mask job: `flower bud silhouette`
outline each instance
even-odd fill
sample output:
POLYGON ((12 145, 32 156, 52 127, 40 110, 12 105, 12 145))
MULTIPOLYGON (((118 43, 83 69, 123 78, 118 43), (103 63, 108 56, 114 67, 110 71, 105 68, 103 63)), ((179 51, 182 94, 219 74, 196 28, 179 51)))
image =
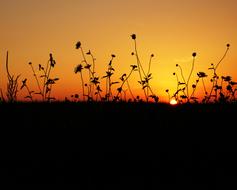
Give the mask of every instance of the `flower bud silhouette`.
POLYGON ((76 44, 76 49, 79 49, 81 46, 81 42, 79 40, 76 44))
POLYGON ((132 34, 131 37, 134 41, 136 38, 136 34, 132 34))

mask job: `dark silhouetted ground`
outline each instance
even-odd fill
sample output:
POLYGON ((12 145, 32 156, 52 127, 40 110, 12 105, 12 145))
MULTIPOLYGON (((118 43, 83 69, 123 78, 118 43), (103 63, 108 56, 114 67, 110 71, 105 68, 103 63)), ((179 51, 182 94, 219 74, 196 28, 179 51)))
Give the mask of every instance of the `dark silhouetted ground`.
POLYGON ((1 160, 0 165, 1 181, 10 184, 73 184, 81 189, 172 189, 176 188, 199 189, 209 189, 222 186, 226 188, 236 180, 237 172, 237 147, 236 128, 237 104, 222 105, 218 104, 204 105, 199 104, 171 106, 163 104, 123 103, 55 103, 50 104, 38 103, 17 103, 13 104, 0 104, 0 118, 1 160))

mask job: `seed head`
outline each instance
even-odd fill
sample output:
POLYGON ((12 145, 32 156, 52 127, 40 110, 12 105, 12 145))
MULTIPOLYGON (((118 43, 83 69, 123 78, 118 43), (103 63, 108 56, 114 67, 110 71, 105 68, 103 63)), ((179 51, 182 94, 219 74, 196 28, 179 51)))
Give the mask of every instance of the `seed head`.
POLYGON ((81 42, 79 40, 76 44, 76 49, 79 49, 81 46, 81 42))
POLYGON ((132 34, 131 37, 134 41, 136 38, 136 34, 132 34))

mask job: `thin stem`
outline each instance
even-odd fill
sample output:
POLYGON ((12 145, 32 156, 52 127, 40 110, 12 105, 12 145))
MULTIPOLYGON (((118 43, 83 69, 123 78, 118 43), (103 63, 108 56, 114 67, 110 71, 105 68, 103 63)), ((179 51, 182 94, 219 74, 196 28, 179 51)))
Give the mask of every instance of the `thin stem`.
POLYGON ((151 55, 149 61, 149 63, 147 75, 151 74, 150 73, 151 63, 153 55, 151 55))
POLYGON ((195 56, 193 56, 193 58, 192 67, 189 75, 187 81, 186 85, 187 89, 187 96, 189 102, 189 88, 188 90, 189 86, 189 81, 192 74, 194 68, 195 56))
POLYGON ((43 98, 43 102, 45 98, 46 84, 48 79, 47 76, 48 70, 50 65, 50 61, 47 61, 46 71, 45 69, 44 74, 43 88, 42 94, 43 98))
POLYGON ((178 66, 180 70, 181 76, 185 84, 186 84, 186 81, 183 74, 183 71, 180 65, 178 65, 178 66))
POLYGON ((40 85, 38 78, 32 65, 32 63, 30 63, 31 68, 35 79, 36 80, 37 86, 39 90, 42 97, 43 97, 43 95, 40 85))
POLYGON ((133 100, 135 99, 135 98, 132 92, 131 88, 129 84, 129 82, 130 81, 126 80, 128 88, 129 91, 131 96, 132 96, 133 100))
POLYGON ((215 69, 216 71, 219 65, 223 60, 226 56, 229 49, 229 46, 227 46, 226 50, 223 56, 220 60, 215 67, 215 69))
MULTIPOLYGON (((135 69, 131 69, 131 70, 127 77, 125 77, 127 78, 123 80, 121 86, 120 85, 121 90, 123 89, 122 88, 125 83, 131 75, 134 70, 135 69)), ((121 92, 121 91, 118 91, 116 97, 118 97, 121 92)))
MULTIPOLYGON (((142 83, 142 78, 141 69, 144 75, 145 76, 146 76, 144 71, 140 62, 140 60, 138 56, 138 54, 136 40, 134 40, 135 49, 135 53, 137 61, 138 70, 140 78, 141 85, 143 86, 142 83)), ((148 101, 148 97, 147 96, 146 91, 143 87, 144 94, 147 101, 148 101)))
POLYGON ((80 72, 81 80, 82 85, 83 97, 83 101, 85 101, 85 96, 84 83, 82 72, 80 72))
POLYGON ((26 84, 25 86, 29 95, 29 97, 33 103, 33 100, 30 89, 29 88, 26 84))

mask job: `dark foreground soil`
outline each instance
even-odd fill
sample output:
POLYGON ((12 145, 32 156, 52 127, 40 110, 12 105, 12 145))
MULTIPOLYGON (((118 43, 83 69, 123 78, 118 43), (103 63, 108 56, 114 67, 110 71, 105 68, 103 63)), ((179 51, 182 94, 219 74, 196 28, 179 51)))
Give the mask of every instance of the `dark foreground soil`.
POLYGON ((105 104, 99 103, 55 103, 51 104, 35 103, 18 103, 14 104, 0 104, 0 126, 1 152, 0 167, 1 183, 31 185, 43 184, 68 185, 74 184, 79 189, 170 189, 178 188, 197 189, 210 189, 220 187, 226 189, 237 181, 237 129, 237 108, 237 104, 225 105, 185 105, 173 106, 162 104, 147 104, 109 103, 105 104))

